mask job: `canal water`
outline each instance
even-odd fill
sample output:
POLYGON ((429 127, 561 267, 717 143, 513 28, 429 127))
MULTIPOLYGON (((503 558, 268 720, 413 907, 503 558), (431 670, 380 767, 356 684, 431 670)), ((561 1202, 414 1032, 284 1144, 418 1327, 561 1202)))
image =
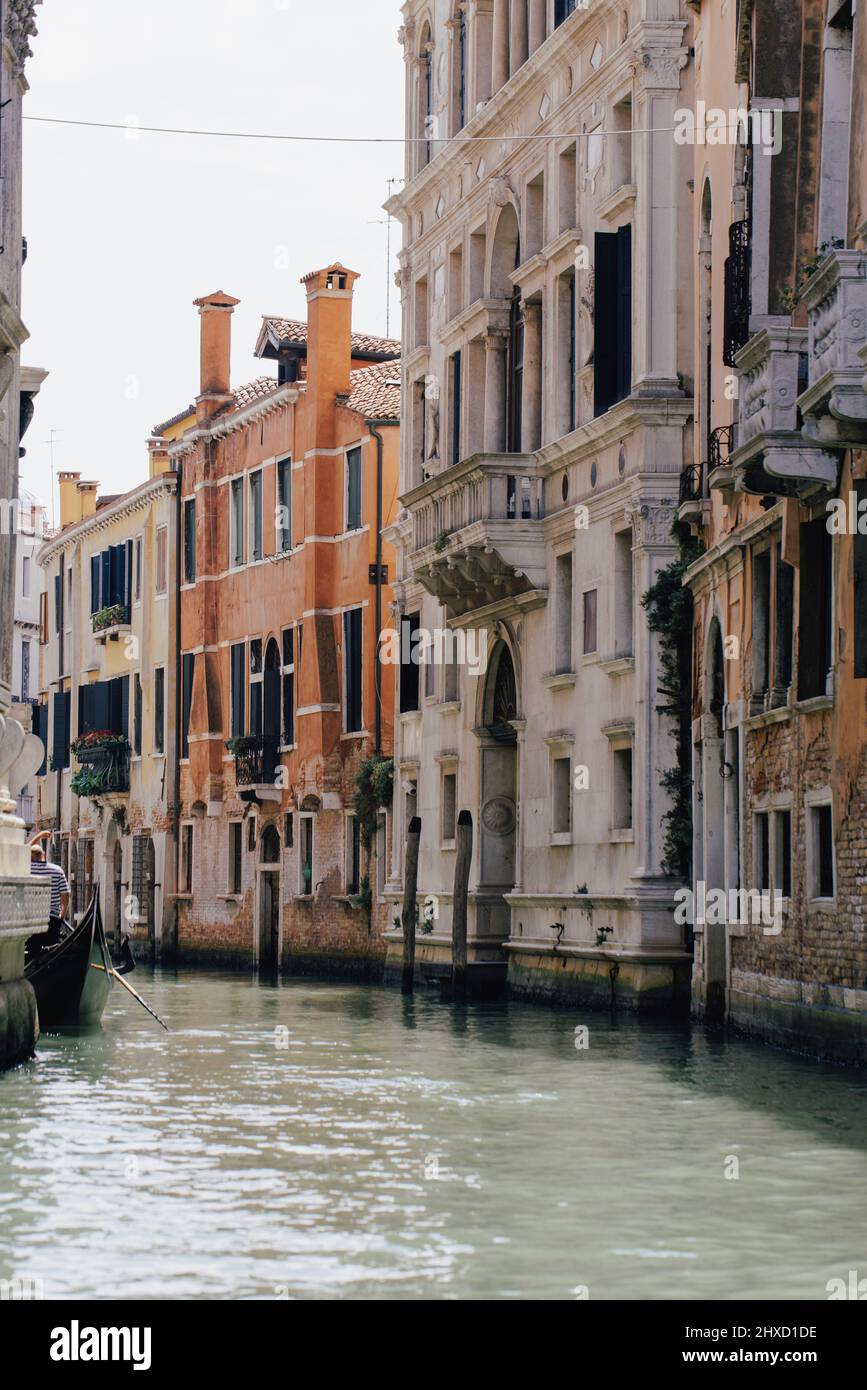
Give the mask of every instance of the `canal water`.
POLYGON ((43 1036, 34 1063, 0 1077, 0 1278, 40 1280, 45 1298, 159 1298, 827 1299, 827 1281, 867 1273, 867 1080, 746 1042, 714 1040, 700 1030, 508 1004, 456 1008, 425 992, 408 1001, 395 992, 347 984, 295 981, 267 984, 232 975, 155 973, 139 968, 134 982, 171 1026, 167 1035, 118 987, 99 1032, 43 1036))

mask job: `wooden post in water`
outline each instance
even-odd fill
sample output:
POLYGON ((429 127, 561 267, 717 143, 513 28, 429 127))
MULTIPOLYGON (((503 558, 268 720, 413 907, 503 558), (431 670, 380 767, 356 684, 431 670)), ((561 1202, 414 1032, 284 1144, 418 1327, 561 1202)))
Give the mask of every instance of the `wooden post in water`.
POLYGON ((467 926, 468 888, 473 845, 473 825, 470 811, 459 812, 456 834, 456 855, 453 900, 452 935, 452 994, 455 999, 464 1000, 467 993, 467 926))
POLYGON ((419 849, 421 828, 421 819, 415 815, 410 821, 407 838, 404 877, 404 893, 402 911, 403 950, 402 993, 407 994, 412 993, 414 988, 415 945, 416 935, 416 903, 419 849))

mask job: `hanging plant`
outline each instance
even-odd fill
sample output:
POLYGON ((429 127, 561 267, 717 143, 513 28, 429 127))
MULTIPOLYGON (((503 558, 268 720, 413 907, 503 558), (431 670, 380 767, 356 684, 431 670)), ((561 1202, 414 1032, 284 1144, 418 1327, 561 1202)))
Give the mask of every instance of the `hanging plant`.
POLYGON ((93 631, 96 632, 126 623, 128 619, 128 611, 123 605, 115 604, 101 609, 93 615, 92 622, 93 631))
POLYGON ((664 832, 662 866, 665 873, 686 882, 690 879, 692 850, 691 758, 692 680, 692 635, 694 604, 692 592, 682 584, 685 571, 703 552, 703 546, 681 522, 675 522, 671 532, 678 545, 678 556, 659 573, 654 584, 643 596, 641 602, 647 614, 650 631, 658 634, 661 677, 658 692, 666 701, 656 706, 656 712, 667 716, 673 721, 677 748, 677 766, 661 773, 660 785, 671 799, 671 807, 663 816, 664 832))
POLYGON ((393 759, 374 754, 360 764, 355 780, 353 807, 358 822, 362 845, 368 848, 375 837, 379 812, 389 806, 392 800, 394 768, 393 759))

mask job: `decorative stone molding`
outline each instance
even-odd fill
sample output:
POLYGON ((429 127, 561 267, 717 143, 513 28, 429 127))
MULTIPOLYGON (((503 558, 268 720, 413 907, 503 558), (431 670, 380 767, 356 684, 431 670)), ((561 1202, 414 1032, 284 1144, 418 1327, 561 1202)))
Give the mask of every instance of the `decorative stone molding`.
POLYGON ((7 0, 6 10, 5 37, 13 51, 13 72, 17 75, 22 75, 27 59, 33 54, 28 41, 38 32, 35 20, 35 8, 42 0, 7 0))
POLYGON ((626 514, 633 528, 637 546, 674 546, 671 532, 676 514, 675 506, 665 498, 661 502, 643 502, 626 509, 626 514))
POLYGON ((664 90, 678 90, 680 86, 680 73, 687 63, 689 55, 688 49, 684 47, 673 47, 670 42, 659 40, 641 45, 637 50, 637 61, 635 66, 638 89, 643 92, 649 89, 664 90))

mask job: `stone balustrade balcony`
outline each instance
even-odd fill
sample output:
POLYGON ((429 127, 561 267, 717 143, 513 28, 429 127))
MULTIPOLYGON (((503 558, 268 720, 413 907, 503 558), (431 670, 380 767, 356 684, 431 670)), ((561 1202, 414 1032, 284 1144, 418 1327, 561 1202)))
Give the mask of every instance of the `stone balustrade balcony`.
POLYGON ((766 327, 754 334, 734 358, 740 381, 737 441, 728 458, 736 489, 762 495, 805 496, 819 487, 834 487, 838 467, 834 456, 801 432, 798 406, 799 390, 806 380, 808 333, 804 328, 783 325, 766 327))
POLYGON ((867 252, 851 249, 836 249, 824 258, 805 286, 802 297, 808 312, 809 336, 809 382, 797 401, 804 418, 805 433, 818 441, 840 448, 864 443, 867 439, 867 401, 863 381, 864 368, 861 353, 867 343, 867 252))
POLYGON ((425 588, 458 617, 505 600, 514 600, 519 607, 530 608, 546 601, 548 581, 545 546, 542 531, 544 507, 542 470, 531 454, 477 454, 429 479, 401 499, 412 517, 411 565, 414 575, 425 588))

